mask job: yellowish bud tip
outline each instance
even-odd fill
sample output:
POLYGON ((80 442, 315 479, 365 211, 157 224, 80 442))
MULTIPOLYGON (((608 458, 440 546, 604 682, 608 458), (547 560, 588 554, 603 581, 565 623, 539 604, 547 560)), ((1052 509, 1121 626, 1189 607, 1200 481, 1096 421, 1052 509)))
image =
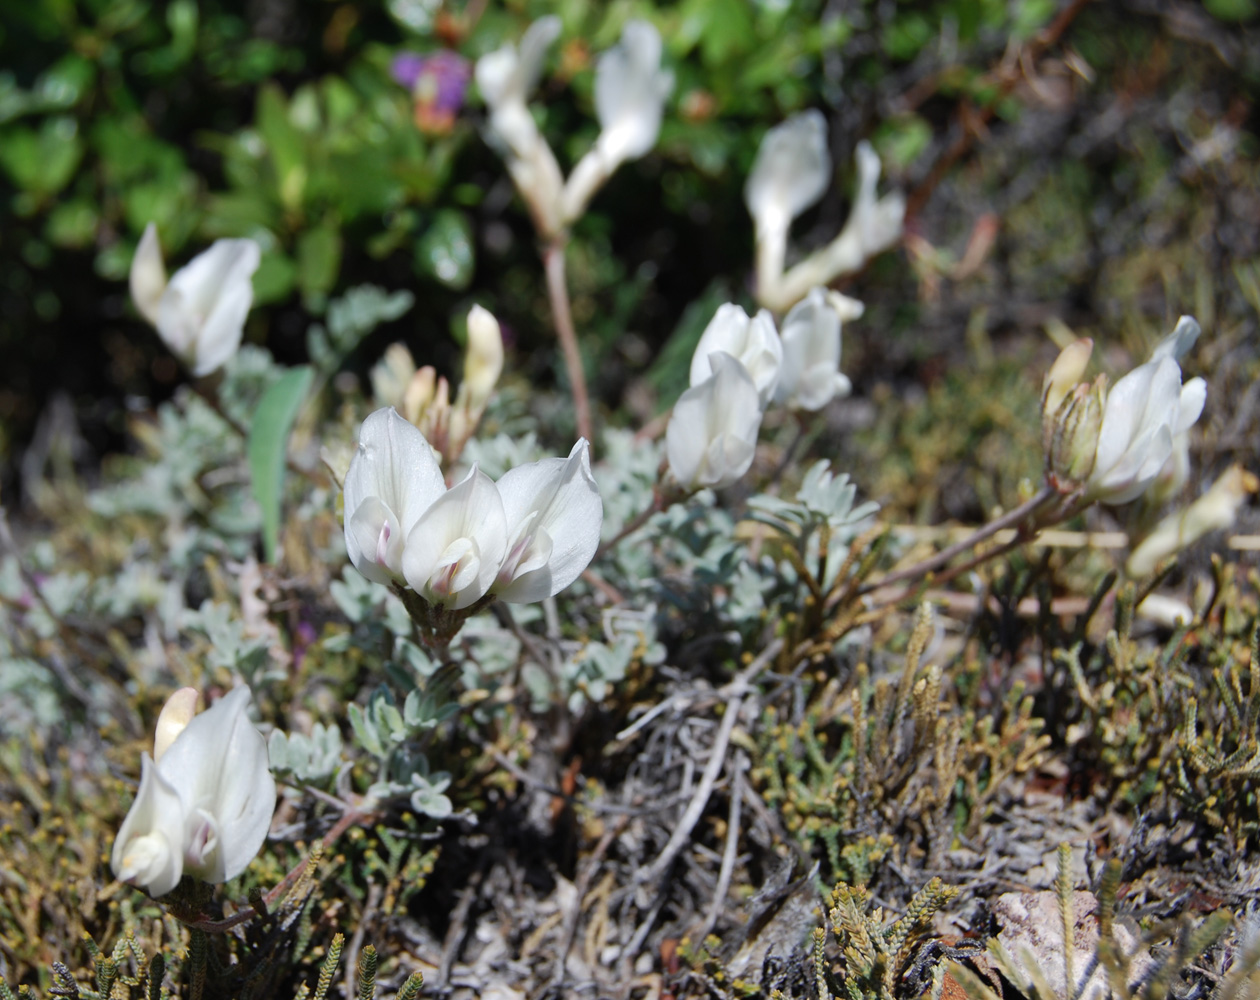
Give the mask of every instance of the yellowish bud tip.
POLYGON ((471 408, 479 412, 488 400, 501 374, 504 362, 504 347, 499 323, 489 311, 478 305, 474 305, 469 313, 467 322, 468 344, 461 390, 466 393, 471 408))
POLYGON ((1048 416, 1055 413, 1063 399, 1083 377, 1092 353, 1093 341, 1089 338, 1081 338, 1070 343, 1062 350, 1046 376, 1043 387, 1043 414, 1048 416))
POLYGON ((404 417, 411 423, 418 426, 423 415, 433 402, 436 388, 437 377, 435 369, 431 366, 425 366, 416 371, 408 383, 404 393, 402 411, 404 417))
POLYGON ((175 741, 195 715, 199 696, 198 690, 189 686, 178 690, 169 697, 159 716, 156 728, 153 755, 155 762, 159 761, 165 752, 175 741))

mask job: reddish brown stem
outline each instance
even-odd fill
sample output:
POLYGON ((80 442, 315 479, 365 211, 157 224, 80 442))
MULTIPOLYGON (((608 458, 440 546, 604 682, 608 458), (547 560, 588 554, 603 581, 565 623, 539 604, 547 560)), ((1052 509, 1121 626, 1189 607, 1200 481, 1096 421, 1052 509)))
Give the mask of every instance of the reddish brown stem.
POLYGON ((572 317, 566 277, 566 242, 553 240, 543 251, 543 257, 549 300, 571 387, 578 434, 594 446, 589 399, 580 349, 572 317))
MULTIPOLYGON (((220 921, 204 920, 193 922, 189 926, 207 933, 223 933, 258 916, 253 906, 247 906, 232 916, 220 921)), ((327 850, 353 825, 370 820, 375 814, 371 812, 363 813, 353 809, 347 809, 333 827, 325 834, 320 843, 322 849, 327 850)), ((278 901, 298 880, 307 867, 308 859, 304 859, 288 872, 284 878, 264 898, 264 905, 269 907, 278 901)))

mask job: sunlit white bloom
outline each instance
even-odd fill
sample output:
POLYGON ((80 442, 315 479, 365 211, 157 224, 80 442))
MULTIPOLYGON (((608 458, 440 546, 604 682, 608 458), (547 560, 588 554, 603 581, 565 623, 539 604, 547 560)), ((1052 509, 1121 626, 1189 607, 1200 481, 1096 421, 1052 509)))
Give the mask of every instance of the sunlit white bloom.
POLYGON ((851 390, 851 381, 839 371, 841 352, 841 318, 822 288, 815 288, 787 314, 782 326, 783 359, 775 397, 776 401, 793 408, 814 411, 820 409, 838 395, 847 395, 851 390))
POLYGON ((195 377, 209 374, 227 362, 240 346, 244 324, 253 300, 252 276, 259 266, 261 254, 258 243, 249 239, 220 239, 167 280, 156 228, 152 222, 146 228, 131 264, 130 283, 132 298, 142 315, 155 326, 164 342, 195 377))
POLYGON ((869 142, 863 141, 856 146, 855 155, 858 177, 858 188, 842 237, 850 230, 858 237, 862 258, 869 258, 896 244, 902 235, 905 210, 904 198, 897 192, 880 199, 877 194, 877 186, 881 171, 881 160, 869 142))
POLYGON ((632 20, 625 24, 619 44, 601 55, 597 63, 595 81, 595 101, 597 114, 602 130, 597 142, 606 161, 616 163, 641 157, 653 147, 660 130, 664 104, 674 87, 673 73, 661 67, 662 44, 660 34, 654 26, 646 21, 632 20))
POLYGON ((809 110, 793 116, 767 132, 759 148, 745 187, 745 200, 759 234, 786 233, 791 221, 820 199, 831 180, 832 166, 827 144, 827 126, 823 115, 818 110, 809 110))
POLYGON ((644 156, 655 144, 660 130, 665 102, 674 87, 673 73, 661 67, 662 44, 659 31, 649 22, 633 20, 626 23, 619 43, 598 58, 595 77, 595 104, 601 130, 594 146, 577 164, 565 186, 564 211, 566 221, 571 223, 581 216, 593 195, 624 162, 644 156))
POLYGON ((547 16, 533 23, 522 38, 519 48, 508 43, 478 60, 475 69, 477 83, 489 110, 488 133, 493 143, 500 147, 514 181, 544 234, 553 234, 561 228, 563 179, 553 153, 539 131, 526 102, 539 81, 547 51, 562 31, 559 17, 547 16))
POLYGON ((365 420, 360 430, 358 446, 344 481, 344 532, 348 555, 355 568, 369 580, 386 585, 399 583, 404 579, 403 554, 410 533, 425 512, 446 492, 445 482, 434 454, 421 432, 391 408, 378 409, 365 420))
POLYGON ((463 610, 486 595, 496 578, 507 550, 507 526, 502 498, 493 481, 475 466, 464 480, 441 495, 425 511, 409 533, 402 554, 402 571, 408 585, 429 603, 450 610, 463 610))
POLYGON ((1199 336, 1199 325, 1190 317, 1183 315, 1173 333, 1157 346, 1150 360, 1118 380, 1106 396, 1094 464, 1086 484, 1087 496, 1102 502, 1116 504, 1127 502, 1142 494, 1157 478, 1174 453, 1174 438, 1187 432, 1200 416, 1206 399, 1206 384, 1200 377, 1183 384, 1178 360, 1199 336))
POLYGON ((266 837, 274 809, 276 789, 268 764, 266 742, 245 715, 250 698, 249 688, 242 685, 203 713, 184 720, 196 699, 196 690, 184 689, 173 696, 159 723, 158 743, 173 730, 179 730, 166 747, 155 746, 157 761, 144 754, 140 789, 116 839, 111 859, 114 874, 122 881, 145 888, 150 895, 161 896, 173 890, 184 874, 215 884, 239 876, 256 855, 266 837))
POLYGON ((709 357, 715 352, 724 352, 741 361, 757 388, 762 406, 770 400, 778 381, 783 349, 771 315, 764 309, 751 319, 739 305, 729 303, 720 306, 703 333, 693 355, 690 371, 690 386, 697 386, 713 373, 709 357))
POLYGON ((826 121, 818 111, 810 111, 795 116, 766 133, 746 185, 744 196, 756 229, 756 296, 761 305, 777 311, 790 309, 814 287, 828 284, 840 276, 861 269, 871 258, 895 245, 901 236, 906 204, 900 194, 876 195, 881 168, 879 157, 867 141, 856 146, 857 188, 847 222, 832 241, 785 270, 789 230, 792 220, 820 199, 833 175, 827 146, 826 121))
POLYGON ((1257 477, 1234 465, 1205 493, 1183 510, 1164 518, 1156 527, 1133 551, 1125 566, 1130 576, 1144 576, 1154 571, 1161 561, 1181 551, 1210 532, 1230 527, 1234 522, 1238 509, 1257 488, 1257 477))
POLYGON ((737 359, 723 352, 716 352, 708 356, 714 374, 682 394, 674 408, 666 431, 666 451, 671 472, 684 488, 725 487, 739 479, 751 467, 762 416, 758 391, 752 377, 737 359))
POLYGON ((492 590, 504 601, 522 603, 538 601, 558 593, 574 581, 589 564, 599 544, 603 513, 601 498, 590 468, 588 443, 583 439, 576 443, 567 459, 551 458, 510 469, 496 483, 503 502, 509 536, 507 551, 492 590))

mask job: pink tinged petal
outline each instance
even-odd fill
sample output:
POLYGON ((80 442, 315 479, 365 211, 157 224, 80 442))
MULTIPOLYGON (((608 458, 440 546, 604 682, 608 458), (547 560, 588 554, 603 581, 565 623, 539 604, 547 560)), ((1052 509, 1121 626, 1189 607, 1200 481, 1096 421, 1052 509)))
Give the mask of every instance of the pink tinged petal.
POLYGON ((225 881, 225 877, 217 877, 219 867, 217 853, 219 844, 218 825, 213 815, 203 809, 195 809, 189 817, 184 842, 184 863, 186 871, 209 882, 218 882, 225 881))
POLYGON ((183 833, 185 822, 185 805, 175 785, 165 779, 147 755, 142 756, 142 776, 137 796, 116 838, 111 857, 111 868, 121 881, 145 888, 152 896, 160 896, 172 890, 183 875, 183 833))
POLYGON ((366 579, 385 585, 395 582, 401 575, 401 563, 405 537, 393 512, 377 497, 368 497, 346 520, 347 549, 352 564, 366 579))
POLYGON ((492 480, 475 466, 466 479, 441 496, 417 522, 408 534, 402 562, 404 576, 410 586, 432 603, 459 610, 469 606, 484 596, 494 582, 506 552, 508 535, 502 499, 492 480))
POLYGON ((364 575, 376 582, 389 582, 372 575, 371 564, 379 565, 380 537, 385 524, 389 523, 386 564, 395 576, 401 573, 401 552, 411 529, 432 503, 445 493, 445 482, 432 450, 419 430, 390 408, 381 408, 367 417, 360 430, 358 446, 347 473, 343 487, 346 547, 352 562, 364 575), (370 499, 377 502, 368 508, 363 505, 370 499))
POLYGON ((156 227, 151 221, 146 227, 133 258, 129 276, 129 282, 132 299, 141 315, 152 324, 156 325, 158 321, 158 306, 167 283, 165 270, 156 227))
POLYGON ((496 592, 505 602, 526 603, 541 600, 568 587, 586 568, 597 550, 602 526, 603 504, 590 468, 588 443, 579 439, 566 459, 552 458, 511 469, 497 483, 504 507, 506 521, 515 536, 496 583, 496 592))

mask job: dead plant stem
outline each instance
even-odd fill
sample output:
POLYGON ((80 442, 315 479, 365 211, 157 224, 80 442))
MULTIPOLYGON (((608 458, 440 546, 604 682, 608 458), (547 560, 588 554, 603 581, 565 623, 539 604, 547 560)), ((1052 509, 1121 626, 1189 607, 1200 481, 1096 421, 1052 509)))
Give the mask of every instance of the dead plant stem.
MULTIPOLYGON (((892 584, 924 577, 946 565, 957 556, 969 550, 1003 529, 1021 525, 1041 507, 1057 494, 1050 486, 1043 486, 1041 490, 1028 500, 980 528, 971 535, 931 557, 860 587, 857 594, 864 595, 892 584)), ((982 558, 987 559, 1007 550, 1024 540, 1020 533, 1012 542, 984 554, 982 558)), ((960 569, 948 575, 956 576, 960 569)), ((974 562, 966 564, 969 569, 974 562)))

